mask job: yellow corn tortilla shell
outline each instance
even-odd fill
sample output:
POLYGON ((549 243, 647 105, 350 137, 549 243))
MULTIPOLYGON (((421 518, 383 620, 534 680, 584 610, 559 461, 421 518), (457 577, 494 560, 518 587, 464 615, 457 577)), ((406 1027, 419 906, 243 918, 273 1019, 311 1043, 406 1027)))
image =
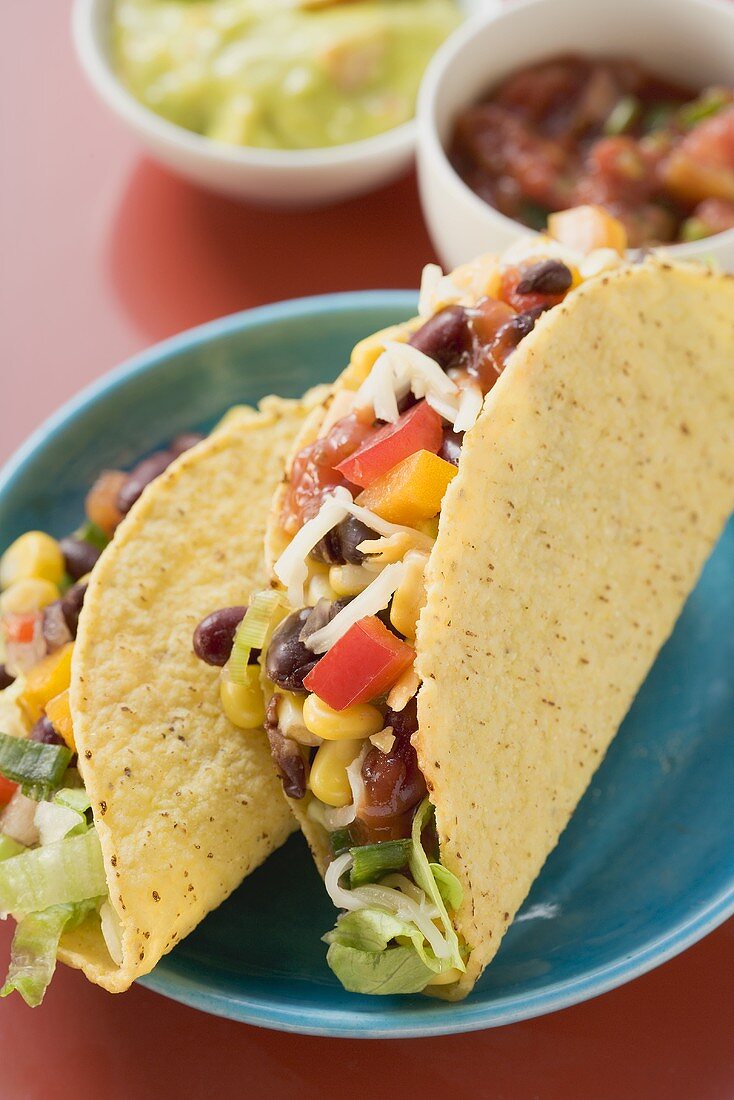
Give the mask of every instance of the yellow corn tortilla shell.
MULTIPOLYGON (((418 625, 419 729, 414 741, 435 808, 443 864, 461 880, 465 899, 454 923, 471 950, 466 974, 458 983, 429 991, 454 1000, 466 996, 491 958, 597 768, 682 608, 734 505, 734 280, 702 268, 649 261, 589 280, 543 317, 515 352, 464 443, 458 473, 444 497, 437 540, 427 568, 427 602, 418 625)), ((325 831, 306 816, 308 797, 293 805, 322 873, 331 857, 325 831)), ((355 389, 366 373, 353 361, 338 383, 355 389)), ((268 537, 273 550, 282 489, 276 496, 268 537)), ((315 415, 297 442, 299 447, 319 433, 315 415)))
POLYGON ((240 602, 252 590, 267 583, 262 560, 262 541, 268 507, 293 441, 306 416, 307 404, 268 398, 259 411, 238 409, 215 434, 181 457, 143 493, 92 573, 73 658, 71 705, 80 767, 91 801, 102 848, 112 904, 120 920, 123 958, 119 967, 110 959, 96 918, 63 938, 59 958, 111 992, 121 991, 149 971, 292 832, 293 820, 279 793, 264 732, 238 730, 222 715, 217 670, 196 659, 192 649, 193 630, 202 617, 216 608, 240 602))

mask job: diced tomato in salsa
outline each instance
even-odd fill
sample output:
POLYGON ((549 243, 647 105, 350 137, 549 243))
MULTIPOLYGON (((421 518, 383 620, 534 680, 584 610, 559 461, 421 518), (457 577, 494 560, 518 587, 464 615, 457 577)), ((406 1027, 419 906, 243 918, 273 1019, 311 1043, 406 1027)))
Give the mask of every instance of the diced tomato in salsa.
POLYGON ((395 636, 376 616, 369 616, 354 624, 319 661, 303 680, 304 687, 317 695, 333 709, 340 711, 351 705, 369 701, 385 693, 411 664, 415 656, 414 648, 395 636))
POLYGON ((350 455, 363 443, 373 430, 371 423, 363 414, 352 413, 335 423, 326 435, 303 448, 293 460, 288 487, 282 509, 281 518, 284 531, 293 535, 301 525, 317 513, 325 496, 337 486, 349 485, 346 479, 335 468, 339 463, 350 455))
POLYGON ((402 415, 396 423, 387 425, 374 431, 352 455, 340 463, 336 468, 349 482, 364 488, 403 459, 421 449, 437 454, 443 442, 441 416, 423 399, 402 415))

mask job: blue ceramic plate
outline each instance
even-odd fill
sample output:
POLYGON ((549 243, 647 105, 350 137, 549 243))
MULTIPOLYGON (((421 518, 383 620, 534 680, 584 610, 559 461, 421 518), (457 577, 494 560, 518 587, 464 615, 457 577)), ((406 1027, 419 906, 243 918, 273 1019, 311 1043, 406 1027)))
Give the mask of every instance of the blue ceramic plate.
MULTIPOLYGON (((466 1002, 452 1006, 426 998, 370 998, 344 993, 327 968, 320 936, 333 925, 334 914, 302 839, 294 837, 143 981, 149 988, 208 1012, 286 1031, 362 1037, 405 1037, 468 1031, 520 1020, 587 999, 631 979, 686 948, 734 912, 734 748, 731 737, 734 714, 734 525, 730 525, 597 775, 486 975, 466 1002)), ((160 345, 103 379, 46 423, 10 463, 0 481, 0 528, 2 545, 27 528, 40 527, 60 535, 78 524, 85 490, 101 467, 128 464, 184 429, 210 426, 227 407, 273 391, 295 397, 311 384, 336 376, 358 338, 411 314, 416 297, 401 291, 317 297, 268 307, 215 322, 160 345)))

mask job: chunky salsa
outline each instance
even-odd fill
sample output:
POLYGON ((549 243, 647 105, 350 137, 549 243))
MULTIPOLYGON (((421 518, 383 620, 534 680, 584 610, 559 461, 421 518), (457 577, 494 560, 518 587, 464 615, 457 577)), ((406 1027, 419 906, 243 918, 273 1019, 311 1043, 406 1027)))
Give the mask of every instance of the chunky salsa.
POLYGON ((734 88, 715 86, 699 91, 654 75, 630 59, 563 55, 514 72, 479 103, 464 110, 457 119, 450 148, 451 161, 466 183, 484 200, 510 218, 536 229, 545 228, 552 213, 585 204, 601 205, 625 226, 630 247, 694 241, 734 227, 734 88))
POLYGON ((280 496, 276 538, 283 549, 275 564, 273 588, 256 594, 249 606, 216 610, 196 628, 193 647, 202 659, 222 668, 221 696, 224 713, 241 729, 264 723, 286 794, 300 805, 330 853, 325 885, 336 906, 345 911, 328 937, 328 963, 348 990, 369 993, 407 993, 456 982, 465 968, 466 950, 455 933, 451 915, 461 904, 461 885, 443 864, 428 791, 413 742, 419 727, 419 679, 415 668, 417 623, 426 598, 424 572, 435 541, 444 492, 457 473, 463 441, 508 361, 542 315, 588 277, 623 262, 609 241, 624 241, 624 230, 591 206, 584 215, 603 247, 586 254, 545 237, 523 242, 498 260, 487 257, 446 277, 434 266, 425 270, 418 319, 359 344, 315 436, 295 455, 280 496))

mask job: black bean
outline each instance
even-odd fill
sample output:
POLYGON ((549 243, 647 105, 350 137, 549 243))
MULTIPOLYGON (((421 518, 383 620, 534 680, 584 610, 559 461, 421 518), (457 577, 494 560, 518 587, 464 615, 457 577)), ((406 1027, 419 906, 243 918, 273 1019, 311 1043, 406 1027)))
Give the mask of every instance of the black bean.
POLYGON ((267 708, 265 726, 272 756, 280 776, 285 794, 294 799, 302 799, 306 792, 306 774, 305 763, 298 744, 291 739, 285 737, 278 727, 277 720, 277 709, 279 696, 274 695, 267 708))
POLYGON ((193 648, 196 655, 208 664, 215 666, 222 667, 226 664, 231 654, 236 631, 247 610, 245 606, 235 606, 217 610, 205 617, 196 627, 193 637, 193 648))
POLYGON ((61 598, 46 606, 42 613, 42 626, 43 636, 48 652, 54 652, 72 640, 74 635, 67 622, 61 598))
POLYGON ((206 437, 203 434, 195 432, 188 432, 177 435, 170 444, 168 449, 174 458, 178 456, 199 443, 206 437))
POLYGON ((313 557, 328 564, 360 564, 364 561, 365 555, 357 549, 358 545, 365 540, 371 540, 377 537, 376 533, 354 516, 349 515, 320 540, 312 552, 313 557))
POLYGON ((564 293, 572 284, 573 278, 570 270, 562 261, 550 259, 542 261, 531 266, 524 272, 523 277, 517 286, 517 292, 521 294, 538 293, 555 295, 564 293))
POLYGON ((88 585, 85 583, 77 584, 71 587, 60 600, 64 617, 68 628, 73 637, 76 637, 79 617, 85 598, 88 585))
POLYGON ((0 690, 3 690, 11 685, 15 679, 8 671, 5 664, 0 663, 0 690))
POLYGON ((447 427, 443 429, 443 442, 441 448, 438 453, 440 457, 458 467, 460 455, 464 437, 463 431, 458 433, 447 427))
POLYGON ((73 580, 78 580, 92 570, 102 551, 85 540, 71 536, 60 540, 59 544, 64 558, 66 571, 73 580))
POLYGON ((138 463, 128 475, 118 494, 117 501, 117 507, 122 514, 127 514, 147 486, 161 474, 173 462, 174 456, 169 450, 161 450, 152 454, 138 463))
POLYGON ((58 734, 50 720, 44 714, 34 725, 31 730, 29 735, 29 739, 40 743, 52 745, 65 745, 63 738, 58 734))
POLYGON ((313 609, 306 607, 292 613, 281 623, 274 633, 266 656, 266 671, 269 678, 277 685, 283 689, 306 694, 306 690, 303 686, 303 679, 314 667, 319 659, 300 639, 300 635, 313 609))
POLYGON ((305 643, 311 635, 325 626, 350 602, 349 598, 342 598, 333 601, 322 597, 311 610, 303 626, 298 639, 305 643))
POLYGON ((410 338, 410 344, 437 362, 444 370, 461 365, 463 358, 471 352, 471 333, 466 312, 462 307, 453 305, 441 310, 421 326, 410 338))

